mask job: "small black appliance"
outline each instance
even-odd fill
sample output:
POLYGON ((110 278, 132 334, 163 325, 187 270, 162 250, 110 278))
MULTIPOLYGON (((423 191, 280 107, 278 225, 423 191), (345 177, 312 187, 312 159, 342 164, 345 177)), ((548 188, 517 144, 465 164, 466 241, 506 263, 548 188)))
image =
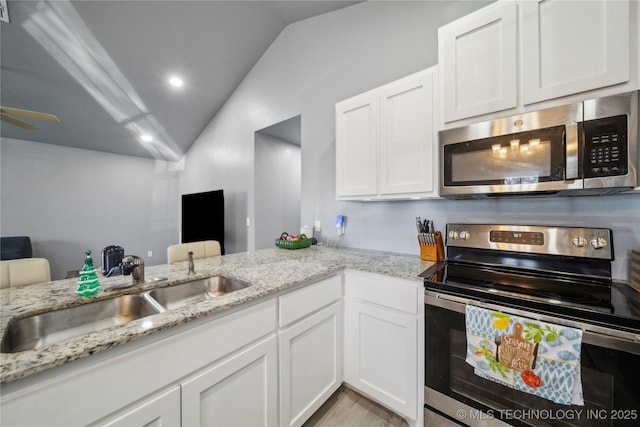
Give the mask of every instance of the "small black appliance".
POLYGON ((111 270, 112 269, 120 266, 125 253, 125 251, 123 247, 116 245, 112 245, 105 247, 102 251, 102 271, 103 275, 108 275, 111 270))

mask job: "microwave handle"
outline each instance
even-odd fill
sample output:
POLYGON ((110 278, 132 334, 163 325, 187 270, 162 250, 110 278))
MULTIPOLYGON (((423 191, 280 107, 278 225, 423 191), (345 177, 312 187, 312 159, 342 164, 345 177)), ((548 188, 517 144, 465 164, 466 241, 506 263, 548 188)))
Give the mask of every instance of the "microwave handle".
POLYGON ((579 179, 579 174, 578 169, 579 165, 578 156, 579 147, 578 134, 578 123, 572 123, 565 125, 565 152, 566 156, 565 173, 565 179, 579 179))

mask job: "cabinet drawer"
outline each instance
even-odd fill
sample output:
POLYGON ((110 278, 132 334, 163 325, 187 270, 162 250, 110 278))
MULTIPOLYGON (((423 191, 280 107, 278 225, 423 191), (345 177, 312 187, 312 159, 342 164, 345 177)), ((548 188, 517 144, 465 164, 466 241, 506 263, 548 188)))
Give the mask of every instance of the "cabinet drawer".
POLYGON ((370 273, 349 271, 345 273, 346 294, 350 298, 355 298, 407 313, 417 315, 418 311, 419 293, 422 289, 421 283, 370 273))
POLYGON ((342 288, 342 276, 338 275, 283 295, 279 297, 280 310, 279 311, 279 326, 283 327, 309 314, 342 298, 343 293, 342 288))

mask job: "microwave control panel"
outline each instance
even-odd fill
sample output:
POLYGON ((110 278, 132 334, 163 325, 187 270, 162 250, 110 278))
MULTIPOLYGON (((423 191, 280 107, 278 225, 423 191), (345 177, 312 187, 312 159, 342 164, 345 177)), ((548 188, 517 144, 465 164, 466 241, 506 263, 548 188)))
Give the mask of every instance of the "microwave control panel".
POLYGON ((593 120, 584 122, 585 151, 584 154, 584 178, 591 178, 624 175, 628 174, 627 131, 627 115, 617 116, 593 120))

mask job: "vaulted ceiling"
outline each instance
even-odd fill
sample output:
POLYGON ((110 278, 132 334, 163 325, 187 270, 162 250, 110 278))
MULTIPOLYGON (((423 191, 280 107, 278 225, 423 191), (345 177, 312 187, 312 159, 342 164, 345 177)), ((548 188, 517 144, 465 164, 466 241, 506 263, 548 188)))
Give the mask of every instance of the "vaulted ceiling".
POLYGON ((1 106, 55 114, 60 122, 43 121, 21 116, 11 116, 37 126, 36 130, 27 130, 3 121, 0 125, 0 137, 32 141, 163 160, 179 160, 273 41, 288 24, 352 5, 359 1, 193 1, 133 0, 123 1, 20 1, 8 0, 9 22, 0 22, 1 106), (182 87, 171 86, 168 82, 171 76, 181 77, 182 87))

